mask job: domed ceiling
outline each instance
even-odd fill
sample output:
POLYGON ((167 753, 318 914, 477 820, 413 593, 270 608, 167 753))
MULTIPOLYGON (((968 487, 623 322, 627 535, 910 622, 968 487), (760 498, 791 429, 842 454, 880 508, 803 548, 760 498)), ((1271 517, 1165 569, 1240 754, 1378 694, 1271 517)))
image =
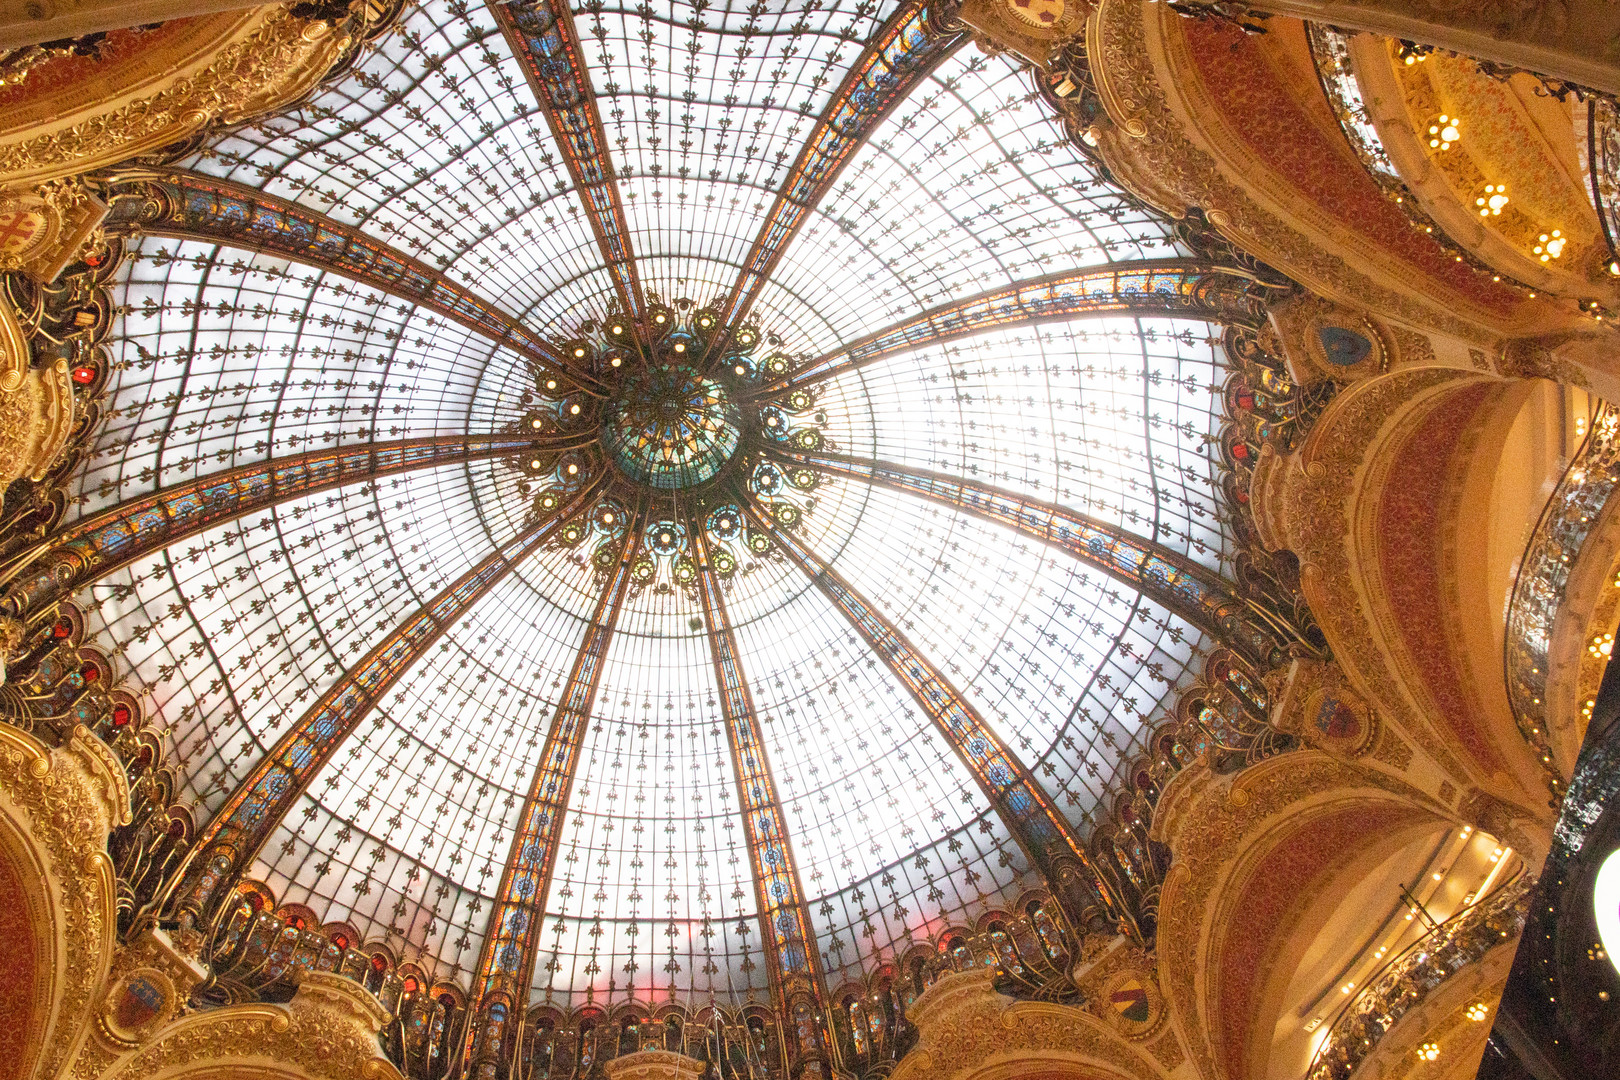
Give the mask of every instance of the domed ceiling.
POLYGON ((960 479, 1083 513, 1212 569, 1228 554, 1211 453, 1223 373, 1218 327, 1196 319, 1097 311, 949 327, 919 314, 1075 269, 1184 256, 1169 230, 1100 181, 1014 58, 988 55, 895 2, 595 4, 574 12, 437 1, 415 7, 350 70, 297 109, 215 139, 181 167, 285 200, 421 262, 431 286, 483 304, 482 324, 326 264, 285 259, 274 244, 144 236, 125 272, 110 420, 78 488, 78 516, 259 460, 410 439, 504 433, 506 452, 360 479, 229 521, 103 579, 84 594, 92 627, 113 645, 169 730, 199 822, 231 810, 277 743, 305 724, 329 757, 296 745, 268 796, 287 802, 246 873, 461 983, 516 960, 535 895, 542 898, 531 994, 549 1002, 768 997, 771 921, 801 911, 827 981, 836 983, 1045 884, 976 773, 939 713, 949 692, 1024 766, 1074 833, 1083 837, 1119 764, 1209 646, 1202 631, 1162 604, 1058 548, 918 490, 960 479), (345 693, 355 725, 338 733, 311 708, 345 693), (873 483, 873 460, 912 482, 873 483), (397 669, 374 681, 379 644, 397 669))

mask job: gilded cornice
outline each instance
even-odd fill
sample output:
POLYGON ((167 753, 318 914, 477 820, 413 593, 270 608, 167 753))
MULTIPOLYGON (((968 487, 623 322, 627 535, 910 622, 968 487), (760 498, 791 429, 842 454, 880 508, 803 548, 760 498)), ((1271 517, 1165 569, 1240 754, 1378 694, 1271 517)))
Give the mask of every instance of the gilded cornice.
POLYGON ((45 885, 61 918, 56 931, 60 945, 51 1002, 46 1004, 52 1019, 39 1061, 38 1076, 56 1077, 85 1033, 92 1003, 109 962, 114 935, 115 888, 113 867, 104 847, 112 825, 128 822, 128 781, 121 786, 112 773, 122 773, 93 736, 77 728, 65 747, 53 750, 11 725, 0 722, 0 806, 47 862, 45 885))
POLYGON ((1017 1001, 993 991, 994 972, 981 967, 942 976, 908 1009, 908 1018, 920 1029, 919 1045, 898 1062, 891 1080, 943 1080, 977 1074, 1003 1064, 1070 1063, 1101 1080, 1135 1080, 1164 1075, 1163 1067, 1081 1008, 1044 1002, 1017 1001))
MULTIPOLYGON (((1173 21, 1181 18, 1164 5, 1132 0, 1103 0, 1087 25, 1088 53, 1099 94, 1112 123, 1093 130, 1101 156, 1119 181, 1146 200, 1179 217, 1197 206, 1223 236, 1319 293, 1402 321, 1484 344, 1492 343, 1502 323, 1462 299, 1431 297, 1409 271, 1397 272, 1384 256, 1368 251, 1348 260, 1342 253, 1360 246, 1325 218, 1312 222, 1323 235, 1310 235, 1277 211, 1299 201, 1287 198, 1268 208, 1235 181, 1211 153, 1207 142, 1194 142, 1190 117, 1196 113, 1200 125, 1214 121, 1214 108, 1190 102, 1187 95, 1199 93, 1197 77, 1167 81, 1162 72, 1192 68, 1174 47, 1173 21)), ((1266 170, 1250 163, 1234 166, 1250 181, 1266 170)), ((1240 141, 1233 136, 1220 143, 1224 152, 1234 152, 1240 141)))
POLYGON ((198 39, 171 42, 166 55, 143 57, 139 72, 111 91, 97 80, 47 95, 37 102, 8 111, 8 125, 0 135, 0 187, 19 187, 103 167, 181 140, 213 123, 233 123, 291 102, 315 86, 351 42, 349 35, 325 22, 295 17, 279 5, 199 19, 198 39))

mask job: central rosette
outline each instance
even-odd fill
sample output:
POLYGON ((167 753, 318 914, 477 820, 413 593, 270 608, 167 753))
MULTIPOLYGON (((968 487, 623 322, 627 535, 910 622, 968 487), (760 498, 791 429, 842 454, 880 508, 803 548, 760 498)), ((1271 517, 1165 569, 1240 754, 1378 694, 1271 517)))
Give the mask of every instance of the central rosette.
POLYGON ((664 364, 627 377, 618 396, 608 404, 601 441, 613 463, 627 478, 665 492, 701 485, 716 476, 735 453, 741 440, 741 414, 723 386, 683 364, 664 364))

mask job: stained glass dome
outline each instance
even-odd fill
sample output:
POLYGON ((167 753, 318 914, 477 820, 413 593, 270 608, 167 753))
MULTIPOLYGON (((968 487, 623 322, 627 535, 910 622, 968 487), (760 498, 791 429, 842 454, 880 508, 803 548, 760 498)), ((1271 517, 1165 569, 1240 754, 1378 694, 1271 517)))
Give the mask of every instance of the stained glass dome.
POLYGON ((612 460, 626 476, 660 490, 674 490, 698 485, 712 479, 734 454, 740 442, 740 417, 726 387, 687 366, 654 366, 635 379, 613 403, 603 431, 603 444, 612 460))
POLYGON ((1214 455, 1225 361, 1220 330, 1193 303, 1195 265, 1170 228, 1113 188, 1075 144, 1029 69, 898 2, 490 4, 431 0, 298 108, 236 130, 139 180, 167 192, 123 272, 108 424, 77 484, 75 517, 269 461, 362 451, 416 462, 298 491, 141 558, 80 594, 89 619, 166 730, 198 821, 226 822, 250 878, 463 986, 496 977, 536 1002, 769 1001, 773 971, 852 981, 952 925, 971 925, 1052 884, 1045 845, 1080 842, 1103 813, 1119 768, 1211 647, 1210 632, 1164 583, 1230 558, 1214 455))

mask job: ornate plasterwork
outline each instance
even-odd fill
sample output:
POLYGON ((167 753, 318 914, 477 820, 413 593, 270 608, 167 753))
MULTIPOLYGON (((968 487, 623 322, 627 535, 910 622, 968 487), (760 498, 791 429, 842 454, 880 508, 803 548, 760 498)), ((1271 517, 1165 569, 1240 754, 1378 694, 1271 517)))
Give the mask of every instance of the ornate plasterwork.
POLYGON ((698 1080, 707 1067, 706 1063, 673 1051, 652 1049, 614 1058, 603 1066, 609 1080, 698 1080))
POLYGON ((1015 1001, 994 991, 992 970, 977 968, 941 977, 911 1006, 907 1015, 920 1031, 919 1044, 896 1065, 892 1080, 935 1080, 995 1073, 1036 1064, 1052 1069, 1066 1064, 1074 1067, 1078 1076, 1139 1079, 1164 1075, 1158 1063, 1084 1010, 1052 1003, 1015 1001))
POLYGON ((78 256, 110 209, 76 177, 44 182, 34 188, 0 193, 0 270, 22 270, 41 282, 52 282, 68 263, 78 256))
POLYGON ((285 8, 271 6, 253 11, 208 17, 215 51, 196 54, 197 42, 176 43, 173 55, 143 58, 159 75, 151 76, 120 94, 110 94, 98 80, 81 84, 66 104, 58 103, 52 113, 27 121, 19 108, 0 135, 0 187, 16 187, 89 171, 183 139, 214 122, 232 123, 291 102, 313 87, 352 40, 326 22, 295 17, 285 8))
POLYGON ((162 1029, 145 1047, 124 1054, 103 1069, 93 1055, 79 1059, 71 1075, 80 1080, 166 1080, 191 1075, 230 1075, 233 1071, 250 1067, 255 1075, 313 1080, 399 1080, 400 1072, 382 1054, 377 1034, 389 1017, 375 998, 352 980, 328 973, 307 973, 288 1006, 248 1004, 191 1014, 162 1029))
MULTIPOLYGON (((1398 780, 1307 750, 1274 757, 1232 776, 1219 776, 1203 766, 1182 771, 1165 789, 1154 824, 1153 838, 1169 844, 1176 855, 1162 890, 1157 944, 1160 985, 1171 1004, 1199 1071, 1206 1076, 1219 1076, 1215 1038, 1224 1025, 1253 1019, 1226 1015, 1226 1002, 1216 1002, 1222 969, 1216 938, 1232 921, 1251 926, 1249 917, 1231 910, 1247 878, 1243 868, 1256 866, 1269 852, 1282 850, 1315 820, 1331 814, 1368 810, 1412 820, 1441 819, 1444 808, 1398 780)), ((1293 896, 1290 885, 1279 888, 1285 901, 1293 896)))
POLYGON ((28 336, 9 300, 0 294, 0 488, 19 478, 36 479, 44 475, 67 443, 75 421, 74 391, 67 360, 60 358, 39 367, 31 365, 28 336))
POLYGON ((36 855, 45 875, 43 884, 55 913, 52 1000, 39 1004, 49 1019, 39 1059, 38 1075, 56 1076, 83 1035, 95 995, 112 949, 115 899, 113 866, 104 849, 108 831, 129 821, 129 788, 125 774, 106 746, 80 726, 63 747, 53 750, 10 725, 0 722, 0 814, 36 855))
MULTIPOLYGON (((1202 208, 1220 233, 1325 296, 1373 309, 1391 318, 1483 343, 1517 320, 1467 302, 1351 234, 1347 226, 1313 210, 1309 230, 1284 209, 1299 202, 1283 191, 1263 204, 1210 152, 1216 137, 1199 128, 1218 119, 1212 106, 1199 107, 1186 101, 1198 86, 1197 76, 1175 77, 1191 63, 1176 50, 1178 16, 1165 5, 1125 0, 1104 0, 1088 25, 1087 48, 1099 94, 1113 123, 1092 129, 1101 156, 1120 181, 1143 198, 1179 216, 1192 206, 1202 208), (1353 261, 1341 253, 1359 251, 1353 261)), ((1271 172, 1250 161, 1231 166, 1248 178, 1271 172)), ((1226 152, 1235 152, 1242 140, 1219 140, 1226 152)))
POLYGON ((1352 553, 1353 541, 1350 514, 1368 459, 1374 457, 1387 427, 1401 414, 1450 385, 1472 381, 1465 372, 1424 368, 1394 372, 1350 386, 1332 401, 1300 449, 1287 457, 1262 454, 1251 492, 1251 503, 1263 542, 1290 549, 1300 559, 1302 588, 1351 684, 1388 721, 1419 746, 1444 772, 1456 778, 1468 775, 1449 748, 1439 741, 1408 698, 1386 657, 1374 622, 1369 618, 1352 553))

